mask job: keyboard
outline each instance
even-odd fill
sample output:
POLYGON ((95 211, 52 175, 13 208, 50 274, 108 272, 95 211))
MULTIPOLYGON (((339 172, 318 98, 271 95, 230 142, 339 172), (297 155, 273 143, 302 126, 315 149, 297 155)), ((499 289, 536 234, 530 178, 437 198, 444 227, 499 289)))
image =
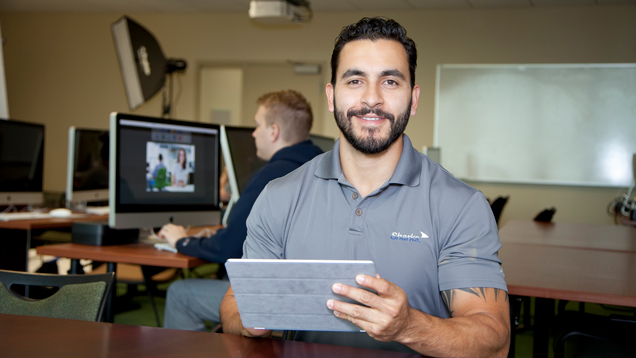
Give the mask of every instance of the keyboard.
POLYGON ((46 213, 38 212, 12 212, 8 213, 0 213, 0 221, 26 220, 37 219, 42 219, 51 218, 50 214, 46 213))
POLYGON ((88 214, 101 215, 105 215, 109 214, 109 206, 105 206, 101 207, 86 207, 85 212, 88 214))
POLYGON ((171 247, 168 243, 158 243, 154 244, 154 246, 157 250, 164 251, 169 251, 175 253, 177 253, 178 252, 176 248, 171 247))

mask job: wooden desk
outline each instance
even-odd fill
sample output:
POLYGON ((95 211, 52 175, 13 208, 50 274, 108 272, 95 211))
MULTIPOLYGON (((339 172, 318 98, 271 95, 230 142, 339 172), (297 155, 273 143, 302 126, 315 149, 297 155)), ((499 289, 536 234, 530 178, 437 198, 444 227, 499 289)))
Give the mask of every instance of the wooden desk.
POLYGON ((568 223, 545 223, 528 220, 510 220, 499 232, 499 237, 503 244, 512 243, 530 244, 585 249, 615 251, 636 253, 636 229, 632 227, 616 225, 582 224, 568 223))
POLYGON ((139 358, 150 357, 197 357, 234 358, 243 357, 258 358, 275 357, 279 358, 348 357, 383 358, 413 358, 421 356, 414 354, 401 353, 270 339, 255 339, 226 334, 186 331, 118 324, 0 314, 0 345, 3 357, 135 357, 139 358))
POLYGON ((1 239, 3 248, 0 251, 0 269, 14 270, 19 271, 27 271, 28 265, 28 250, 30 249, 32 236, 34 230, 47 230, 65 228, 70 228, 74 222, 85 221, 102 221, 108 219, 108 215, 92 215, 88 214, 84 217, 68 218, 55 218, 24 220, 0 221, 0 228, 2 231, 2 235, 1 239))
MULTIPOLYGON (((71 273, 82 273, 79 263, 79 259, 88 259, 96 261, 108 262, 108 272, 116 272, 116 267, 117 263, 123 263, 153 266, 180 268, 192 268, 206 263, 206 261, 201 259, 177 253, 157 250, 152 244, 138 243, 124 245, 102 246, 96 246, 72 243, 41 246, 36 248, 38 254, 72 258, 71 273)), ((113 306, 116 290, 113 289, 107 301, 104 314, 106 322, 112 322, 114 314, 113 310, 113 306)), ((151 279, 152 274, 147 271, 142 269, 146 283, 151 279)), ((115 280, 113 287, 117 284, 115 280)))
POLYGON ((500 230, 500 237, 503 246, 499 252, 510 295, 536 297, 535 324, 533 355, 537 357, 548 356, 548 331, 551 318, 554 314, 554 299, 569 300, 636 307, 636 234, 634 228, 606 225, 572 224, 559 223, 553 224, 537 223, 530 221, 511 221, 500 230))
POLYGON ((629 252, 595 250, 513 243, 504 243, 502 248, 499 252, 499 257, 502 261, 508 287, 509 294, 542 298, 572 300, 576 301, 636 307, 636 254, 629 252))
POLYGON ((22 220, 0 221, 0 229, 30 230, 41 229, 50 229, 72 227, 73 222, 92 221, 108 221, 108 215, 97 215, 85 214, 87 216, 71 218, 52 218, 38 219, 22 220))
POLYGON ((206 261, 201 259, 177 253, 157 250, 152 244, 136 243, 123 245, 103 246, 96 246, 72 243, 41 246, 36 248, 38 254, 69 258, 74 259, 87 259, 98 261, 116 263, 125 263, 143 265, 167 267, 180 268, 192 268, 206 263, 206 261))

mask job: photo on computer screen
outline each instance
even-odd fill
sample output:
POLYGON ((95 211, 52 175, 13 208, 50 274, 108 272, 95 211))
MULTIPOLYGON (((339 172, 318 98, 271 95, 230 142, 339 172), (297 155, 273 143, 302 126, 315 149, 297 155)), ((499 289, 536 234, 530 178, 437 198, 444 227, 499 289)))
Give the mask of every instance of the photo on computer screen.
POLYGON ((195 166, 195 145, 148 141, 146 144, 146 166, 148 169, 146 174, 147 192, 195 192, 194 178, 195 166))

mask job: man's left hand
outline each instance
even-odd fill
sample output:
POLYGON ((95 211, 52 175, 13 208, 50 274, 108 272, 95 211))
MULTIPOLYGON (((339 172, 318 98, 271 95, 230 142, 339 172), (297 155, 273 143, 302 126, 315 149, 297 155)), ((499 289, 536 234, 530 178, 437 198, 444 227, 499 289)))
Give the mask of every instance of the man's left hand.
POLYGON ((405 335, 411 322, 411 310, 406 293, 398 286, 382 278, 363 275, 358 275, 355 280, 360 285, 376 291, 376 294, 367 290, 337 283, 332 286, 332 290, 336 293, 354 300, 366 306, 333 300, 328 300, 327 305, 337 317, 348 320, 367 332, 374 339, 387 342, 399 340, 399 336, 405 335))

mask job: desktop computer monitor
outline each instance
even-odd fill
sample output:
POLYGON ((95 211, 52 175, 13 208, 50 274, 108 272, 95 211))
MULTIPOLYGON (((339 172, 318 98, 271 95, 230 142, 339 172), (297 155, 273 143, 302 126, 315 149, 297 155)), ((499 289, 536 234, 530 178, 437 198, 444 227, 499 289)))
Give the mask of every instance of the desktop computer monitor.
POLYGON ((252 135, 255 128, 251 127, 242 127, 222 126, 221 131, 221 142, 223 157, 231 190, 231 197, 225 212, 223 219, 223 224, 227 223, 227 219, 233 205, 239 198, 241 193, 245 188, 254 174, 263 167, 267 162, 257 157, 255 141, 252 135))
POLYGON ((212 124, 171 120, 117 113, 112 113, 110 117, 110 154, 109 183, 110 192, 109 203, 110 210, 109 227, 117 229, 159 227, 170 222, 181 225, 215 225, 220 223, 219 190, 220 155, 220 126, 212 124))
POLYGON ((11 120, 0 120, 0 205, 10 205, 15 204, 22 205, 43 204, 43 181, 44 135, 45 129, 44 125, 11 120))
POLYGON ((335 139, 330 137, 322 136, 320 135, 310 134, 309 138, 314 144, 320 148, 325 152, 332 150, 335 142, 335 139))
POLYGON ((109 132, 102 130, 82 129, 72 126, 69 128, 68 149, 67 174, 66 197, 67 205, 72 203, 93 202, 108 201, 108 192, 109 146, 109 132))

